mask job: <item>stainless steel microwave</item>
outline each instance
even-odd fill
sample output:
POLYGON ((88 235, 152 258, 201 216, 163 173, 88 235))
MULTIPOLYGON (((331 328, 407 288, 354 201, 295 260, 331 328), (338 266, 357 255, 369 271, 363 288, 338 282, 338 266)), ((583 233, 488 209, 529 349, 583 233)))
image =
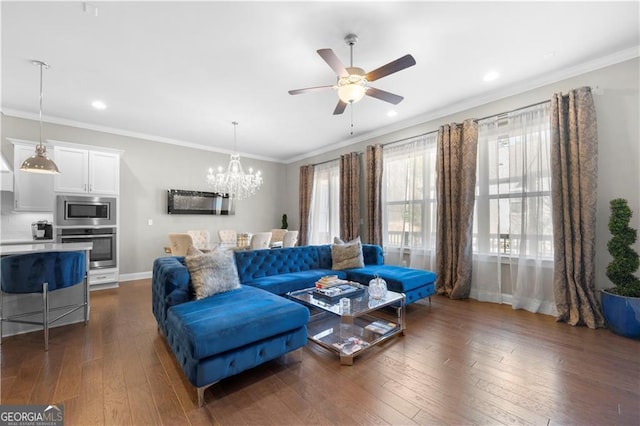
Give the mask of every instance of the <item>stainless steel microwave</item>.
POLYGON ((76 196, 57 195, 56 226, 117 226, 116 213, 116 198, 106 197, 76 196))

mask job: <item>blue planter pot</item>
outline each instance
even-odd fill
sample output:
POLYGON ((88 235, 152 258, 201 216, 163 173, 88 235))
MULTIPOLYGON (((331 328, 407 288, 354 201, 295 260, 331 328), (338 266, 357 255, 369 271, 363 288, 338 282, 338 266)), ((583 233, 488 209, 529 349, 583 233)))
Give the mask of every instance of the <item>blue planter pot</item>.
POLYGON ((601 302, 603 314, 606 322, 611 331, 617 334, 627 337, 636 339, 640 338, 640 298, 629 297, 621 296, 607 292, 606 290, 601 290, 601 302))

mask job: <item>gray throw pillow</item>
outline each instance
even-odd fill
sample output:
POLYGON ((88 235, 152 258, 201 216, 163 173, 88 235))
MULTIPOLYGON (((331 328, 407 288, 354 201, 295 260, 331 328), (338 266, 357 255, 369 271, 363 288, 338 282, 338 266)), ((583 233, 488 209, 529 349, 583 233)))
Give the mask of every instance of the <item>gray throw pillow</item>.
POLYGON ((364 267, 364 261, 361 242, 359 236, 356 239, 342 244, 334 244, 331 246, 332 258, 332 270, 341 270, 355 268, 360 268, 364 267))
POLYGON ((217 249, 209 253, 203 254, 197 254, 195 247, 194 250, 190 250, 185 258, 185 262, 189 271, 196 298, 201 299, 215 294, 229 291, 240 287, 240 283, 232 250, 217 249))

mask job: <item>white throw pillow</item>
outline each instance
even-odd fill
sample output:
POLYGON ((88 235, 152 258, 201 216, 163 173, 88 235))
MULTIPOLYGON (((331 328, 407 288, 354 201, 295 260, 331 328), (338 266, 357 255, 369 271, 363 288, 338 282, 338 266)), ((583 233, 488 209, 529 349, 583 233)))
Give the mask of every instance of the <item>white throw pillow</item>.
POLYGON ((332 258, 332 270, 341 270, 355 268, 360 268, 364 267, 364 261, 360 237, 355 238, 357 239, 341 244, 334 244, 331 246, 332 258))
POLYGON ((217 249, 209 253, 202 254, 198 254, 200 251, 193 247, 189 251, 185 258, 185 262, 189 271, 196 298, 201 299, 219 293, 225 292, 239 288, 240 284, 234 257, 233 251, 221 249, 217 249))

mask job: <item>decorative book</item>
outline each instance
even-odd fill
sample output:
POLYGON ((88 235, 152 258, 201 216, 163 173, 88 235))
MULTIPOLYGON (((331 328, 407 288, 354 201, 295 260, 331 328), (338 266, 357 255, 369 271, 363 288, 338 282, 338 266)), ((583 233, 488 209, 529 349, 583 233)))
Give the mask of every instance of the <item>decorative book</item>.
POLYGON ((350 355, 363 349, 364 347, 369 346, 369 343, 355 336, 352 336, 340 342, 334 343, 333 346, 340 350, 340 351, 346 355, 350 355))
POLYGON ((345 284, 350 282, 348 281, 340 279, 339 279, 337 275, 329 275, 323 277, 315 283, 315 287, 318 288, 327 288, 335 286, 341 284, 345 284))
POLYGON ((364 329, 380 335, 384 335, 388 333, 396 328, 396 323, 390 322, 379 320, 380 321, 375 321, 371 323, 364 327, 364 329))
POLYGON ((350 284, 339 284, 339 285, 328 287, 330 288, 315 288, 313 291, 313 297, 320 300, 331 303, 334 303, 338 301, 342 298, 348 298, 355 297, 364 293, 364 288, 355 286, 350 284))

